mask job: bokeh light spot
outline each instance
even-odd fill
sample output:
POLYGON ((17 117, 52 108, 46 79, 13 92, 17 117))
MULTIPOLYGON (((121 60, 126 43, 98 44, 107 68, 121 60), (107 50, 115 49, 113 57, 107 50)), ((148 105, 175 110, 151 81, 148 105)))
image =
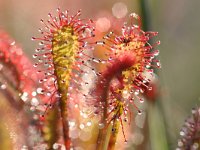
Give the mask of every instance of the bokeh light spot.
POLYGON ((117 18, 121 18, 125 17, 128 11, 127 8, 126 4, 125 4, 122 2, 118 2, 114 4, 112 8, 112 11, 113 15, 117 18))
POLYGON ((110 20, 108 18, 104 17, 100 18, 96 21, 96 29, 100 31, 100 32, 104 32, 108 31, 111 25, 110 20))

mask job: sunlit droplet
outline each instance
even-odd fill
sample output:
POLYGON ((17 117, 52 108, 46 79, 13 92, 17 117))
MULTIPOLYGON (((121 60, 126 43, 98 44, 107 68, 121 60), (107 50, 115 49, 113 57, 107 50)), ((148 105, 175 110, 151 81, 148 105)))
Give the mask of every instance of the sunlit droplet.
POLYGON ((28 147, 26 145, 22 145, 24 146, 20 149, 23 150, 28 150, 28 147))
POLYGON ((14 41, 9 45, 15 45, 15 41, 14 41))
POLYGON ((37 90, 37 93, 42 94, 42 90, 43 92, 42 88, 37 88, 36 92, 37 90))
POLYGON ((21 99, 24 101, 27 101, 28 99, 28 94, 29 93, 25 92, 21 95, 21 99))
POLYGON ((0 72, 3 68, 3 65, 1 63, 0 66, 0 72))
POLYGON ((6 89, 6 85, 4 84, 3 84, 0 86, 2 90, 6 89))
POLYGON ((76 123, 73 121, 69 121, 69 126, 71 127, 75 127, 76 123))
POLYGON ((79 128, 80 126, 80 129, 84 129, 85 127, 85 125, 84 124, 80 124, 79 128))
POLYGON ((34 98, 32 98, 31 103, 31 105, 36 106, 40 105, 39 104, 39 103, 38 99, 34 98))
POLYGON ((91 126, 92 124, 91 120, 90 122, 89 120, 87 123, 87 126, 91 126))
POLYGON ((99 129, 103 129, 104 128, 104 124, 103 123, 99 123, 99 129))
POLYGON ((36 96, 38 94, 35 92, 36 91, 32 92, 32 96, 36 96))

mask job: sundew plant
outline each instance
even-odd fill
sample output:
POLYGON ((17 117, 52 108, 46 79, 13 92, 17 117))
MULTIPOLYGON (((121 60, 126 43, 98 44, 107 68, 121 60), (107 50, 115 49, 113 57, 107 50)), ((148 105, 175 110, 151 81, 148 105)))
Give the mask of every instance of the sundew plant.
MULTIPOLYGON (((66 149, 70 149, 73 145, 70 135, 69 115, 70 111, 69 105, 80 99, 84 99, 85 101, 83 105, 89 109, 91 109, 90 113, 99 119, 99 123, 101 126, 97 140, 97 149, 101 149, 105 146, 106 138, 110 136, 110 139, 108 145, 108 149, 113 149, 116 141, 119 128, 121 125, 125 142, 127 142, 123 125, 123 122, 127 122, 129 115, 131 119, 131 111, 129 107, 133 106, 139 113, 142 113, 134 102, 138 100, 142 103, 143 99, 138 96, 140 92, 143 93, 147 90, 152 90, 149 86, 150 79, 146 76, 153 76, 153 69, 149 69, 152 67, 160 67, 159 61, 153 58, 158 55, 158 50, 152 51, 154 45, 152 46, 148 43, 149 39, 158 34, 155 32, 145 32, 141 30, 141 21, 138 15, 134 14, 130 14, 130 25, 124 25, 121 30, 121 35, 116 35, 111 31, 103 37, 103 41, 93 41, 95 28, 91 26, 93 21, 89 19, 85 24, 84 21, 88 19, 80 19, 79 17, 81 13, 79 10, 75 15, 70 16, 68 11, 63 12, 57 8, 58 16, 54 17, 49 13, 49 20, 45 23, 43 19, 41 21, 45 28, 38 31, 43 35, 39 38, 33 37, 32 40, 39 40, 41 47, 36 49, 37 53, 32 56, 37 58, 39 63, 35 63, 35 67, 42 65, 47 69, 37 71, 44 73, 44 78, 40 80, 47 88, 43 90, 44 95, 49 96, 49 101, 43 117, 48 114, 49 105, 55 107, 59 107, 63 131, 63 139, 66 149), (94 82, 95 84, 91 90, 80 97, 73 98, 75 93, 84 91, 82 86, 89 83, 83 79, 83 74, 91 74, 91 73, 96 75, 94 82), (95 44, 99 44, 103 47, 107 46, 108 52, 105 52, 108 58, 104 60, 95 57, 91 54, 95 47, 95 44), (100 63, 104 63, 106 69, 102 71, 98 71, 93 67, 92 62, 100 63), (107 134, 110 124, 112 127, 112 131, 111 135, 107 134), (138 20, 138 25, 133 24, 134 19, 138 20), (57 104, 59 106, 53 106, 57 104)), ((78 101, 79 113, 83 112, 78 101)), ((155 45, 159 45, 158 41, 155 45)))
MULTIPOLYGON (((0 28, 0 97, 2 108, 1 113, 7 115, 3 115, 0 119, 0 131, 3 131, 0 135, 0 149, 29 150, 115 150, 133 150, 159 149, 168 150, 170 141, 165 124, 164 110, 156 112, 156 115, 163 115, 163 123, 160 128, 155 129, 156 120, 152 119, 152 112, 156 110, 162 94, 159 83, 159 77, 158 70, 162 67, 159 59, 160 35, 157 31, 152 31, 150 24, 149 9, 143 0, 139 4, 141 13, 128 12, 127 8, 120 2, 113 6, 112 11, 114 16, 107 16, 103 12, 100 19, 85 17, 86 9, 78 10, 74 13, 71 9, 67 10, 59 8, 50 11, 44 18, 38 21, 41 25, 35 24, 34 29, 39 31, 36 35, 32 34, 31 42, 38 45, 32 48, 33 51, 32 59, 27 57, 23 50, 23 45, 18 44, 17 39, 11 38, 7 32, 0 28), (158 131, 163 138, 158 139, 158 131)), ((198 150, 200 142, 200 110, 198 106, 192 110, 192 114, 186 121, 180 131, 180 137, 177 138, 176 150, 198 150)))

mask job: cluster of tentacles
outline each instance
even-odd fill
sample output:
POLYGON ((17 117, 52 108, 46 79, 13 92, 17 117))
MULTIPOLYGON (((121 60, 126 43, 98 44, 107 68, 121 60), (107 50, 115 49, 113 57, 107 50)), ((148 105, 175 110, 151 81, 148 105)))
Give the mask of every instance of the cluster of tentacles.
POLYGON ((186 120, 180 132, 181 137, 178 142, 178 146, 177 150, 181 150, 190 149, 195 150, 199 149, 200 145, 199 146, 200 138, 200 109, 199 107, 192 109, 192 115, 186 119, 186 120))
POLYGON ((99 116, 101 116, 101 119, 106 125, 117 121, 116 120, 120 121, 123 131, 123 123, 131 120, 131 108, 132 106, 138 111, 139 115, 142 111, 137 107, 135 102, 138 101, 142 103, 144 101, 139 95, 140 93, 144 93, 145 90, 151 90, 151 86, 149 86, 150 79, 153 74, 153 68, 160 68, 160 64, 158 60, 155 59, 159 52, 158 50, 154 50, 154 47, 160 43, 159 41, 152 45, 150 45, 148 41, 153 37, 157 35, 157 32, 144 32, 141 28, 141 21, 139 16, 134 13, 130 15, 130 25, 126 24, 122 27, 121 36, 111 32, 104 37, 102 42, 97 42, 107 49, 109 57, 107 61, 107 67, 102 71, 97 79, 95 87, 91 94, 96 98, 94 102, 89 101, 89 104, 93 103, 94 109, 95 107, 94 113, 99 116), (138 25, 133 24, 134 19, 138 20, 138 25))

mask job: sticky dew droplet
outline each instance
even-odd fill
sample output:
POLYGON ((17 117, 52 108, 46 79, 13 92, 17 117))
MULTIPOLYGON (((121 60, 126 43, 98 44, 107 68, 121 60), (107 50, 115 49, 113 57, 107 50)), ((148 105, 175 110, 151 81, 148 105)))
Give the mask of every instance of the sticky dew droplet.
POLYGON ((6 89, 6 85, 4 84, 3 83, 0 87, 3 91, 4 90, 6 89))
POLYGON ((140 103, 144 103, 144 99, 142 98, 138 99, 140 100, 140 103))
POLYGON ((89 128, 92 124, 92 122, 90 121, 89 122, 88 120, 87 125, 89 128))
POLYGON ((103 124, 105 123, 100 123, 99 124, 98 123, 99 129, 103 129, 105 125, 103 124))
POLYGON ((137 89, 134 93, 136 96, 139 95, 139 91, 137 89))
POLYGON ((39 55, 35 54, 31 57, 36 58, 37 58, 37 56, 39 55))
POLYGON ((85 127, 85 125, 84 124, 80 124, 79 127, 80 129, 84 129, 85 127))
POLYGON ((142 111, 140 110, 139 109, 137 114, 140 115, 142 114, 142 111))
POLYGON ((159 50, 155 50, 154 52, 154 56, 158 56, 159 54, 159 50))

